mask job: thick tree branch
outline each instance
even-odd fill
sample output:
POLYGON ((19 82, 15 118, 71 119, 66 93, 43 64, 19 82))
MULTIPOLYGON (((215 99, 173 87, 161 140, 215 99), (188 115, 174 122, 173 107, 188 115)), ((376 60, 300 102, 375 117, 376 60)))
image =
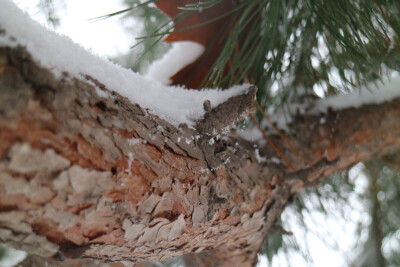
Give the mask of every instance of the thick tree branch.
POLYGON ((319 168, 323 177, 306 170, 307 166, 291 154, 279 140, 274 140, 300 171, 290 172, 286 166, 267 160, 277 155, 269 146, 257 149, 266 162, 260 162, 252 144, 237 137, 210 136, 185 127, 177 128, 113 92, 107 97, 100 97, 96 91, 107 91, 97 80, 83 81, 65 75, 62 79, 57 79, 47 70, 35 63, 24 49, 0 48, 0 242, 41 256, 84 257, 111 261, 134 262, 144 260, 161 260, 184 254, 206 252, 212 253, 215 266, 252 266, 265 236, 279 218, 289 198, 302 187, 368 158, 399 149, 400 143, 400 98, 388 103, 324 114, 325 124, 320 123, 321 116, 299 117, 292 126, 298 135, 290 141, 319 168))

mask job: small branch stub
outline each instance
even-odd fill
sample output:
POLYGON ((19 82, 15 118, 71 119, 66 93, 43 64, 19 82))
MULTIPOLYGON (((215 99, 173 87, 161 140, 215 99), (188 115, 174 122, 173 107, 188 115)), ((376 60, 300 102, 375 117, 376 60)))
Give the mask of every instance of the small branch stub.
POLYGON ((242 120, 250 114, 254 113, 256 111, 255 100, 257 89, 257 87, 251 85, 246 93, 232 97, 223 103, 212 109, 209 100, 204 101, 203 105, 206 112, 203 120, 196 123, 196 128, 200 133, 212 135, 218 134, 222 132, 226 133, 228 129, 232 128, 233 124, 242 120))

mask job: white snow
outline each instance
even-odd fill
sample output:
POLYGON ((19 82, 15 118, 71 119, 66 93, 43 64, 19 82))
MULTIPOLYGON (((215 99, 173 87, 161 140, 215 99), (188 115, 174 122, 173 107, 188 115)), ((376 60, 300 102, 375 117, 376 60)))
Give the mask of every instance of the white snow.
POLYGON ((159 125, 156 127, 157 131, 162 132, 164 131, 164 128, 160 125, 159 125))
POLYGON ((264 140, 262 134, 258 129, 257 127, 247 127, 245 128, 238 128, 237 130, 237 134, 242 138, 248 141, 252 142, 256 142, 262 140, 264 140))
MULTIPOLYGON (((51 2, 55 5, 54 13, 60 20, 60 24, 55 31, 65 34, 86 48, 100 54, 103 54, 114 57, 121 54, 127 54, 132 44, 132 34, 127 34, 127 28, 133 24, 132 20, 121 20, 121 17, 116 16, 101 20, 93 20, 94 18, 126 8, 126 5, 121 1, 77 0, 73 0, 63 1, 56 0, 51 2)), ((41 11, 41 7, 45 2, 41 0, 12 0, 23 10, 24 10, 37 21, 48 26, 48 28, 52 28, 47 21, 45 13, 41 11)))
POLYGON ((277 164, 280 164, 281 162, 282 161, 278 158, 276 157, 272 157, 269 159, 269 163, 270 162, 277 164))
POLYGON ((7 247, 3 247, 4 251, 5 252, 3 256, 0 260, 0 266, 3 267, 10 267, 17 266, 17 264, 26 258, 27 254, 27 253, 23 251, 19 251, 12 248, 7 247))
MULTIPOLYGON (((298 109, 302 115, 324 113, 330 108, 334 110, 339 110, 352 107, 357 108, 364 105, 371 104, 380 104, 400 97, 400 76, 393 76, 390 78, 385 78, 382 82, 372 83, 367 86, 362 87, 357 91, 347 94, 332 96, 315 101, 312 109, 307 110, 307 106, 299 104, 289 105, 290 111, 285 113, 282 109, 275 110, 268 112, 270 119, 276 124, 277 128, 284 130, 288 129, 287 125, 292 122, 292 118, 290 114, 295 114, 298 109)), ((246 140, 258 143, 260 145, 266 144, 261 133, 255 126, 251 128, 237 129, 238 135, 246 140)), ((267 134, 270 133, 275 133, 271 128, 267 121, 263 119, 260 124, 267 134)), ((319 121, 320 124, 324 124, 327 120, 322 116, 319 121)))
POLYGON ((172 43, 172 48, 160 59, 152 63, 149 68, 148 72, 146 75, 147 78, 158 81, 163 84, 170 85, 171 83, 170 77, 171 77, 186 66, 193 62, 203 53, 205 49, 202 45, 195 42, 187 41, 181 41, 172 43))
POLYGON ((235 86, 228 90, 221 91, 217 90, 188 90, 181 87, 165 86, 158 82, 150 80, 110 62, 91 53, 75 43, 69 38, 46 29, 23 12, 13 3, 8 0, 0 0, 0 28, 6 30, 6 34, 0 34, 0 46, 15 47, 19 45, 25 46, 36 62, 52 71, 56 77, 62 77, 62 72, 68 72, 74 77, 85 80, 84 75, 89 75, 102 83, 110 90, 115 91, 126 97, 133 103, 138 103, 141 107, 149 109, 151 113, 155 114, 177 126, 181 123, 185 123, 192 127, 195 121, 204 117, 203 103, 206 99, 210 100, 213 108, 233 96, 246 93, 250 86, 246 84, 235 86))
POLYGON ((131 139, 127 139, 129 145, 133 146, 140 143, 146 144, 147 142, 147 140, 139 138, 129 138, 131 139))
POLYGON ((317 101, 314 107, 311 111, 311 113, 321 112, 325 112, 327 108, 331 108, 334 110, 338 110, 352 107, 356 108, 368 104, 379 104, 384 102, 389 101, 395 98, 400 97, 400 77, 392 77, 388 79, 385 79, 381 82, 374 83, 362 88, 359 90, 348 94, 342 95, 333 96, 317 101))
POLYGON ((231 161, 230 157, 228 157, 223 163, 222 165, 226 165, 231 161))
POLYGON ((133 154, 134 153, 130 152, 128 154, 128 165, 126 169, 125 168, 125 172, 129 175, 131 175, 131 169, 134 158, 133 154))
POLYGON ((259 152, 259 150, 257 147, 255 150, 255 155, 258 163, 266 162, 267 161, 266 157, 262 157, 259 152))

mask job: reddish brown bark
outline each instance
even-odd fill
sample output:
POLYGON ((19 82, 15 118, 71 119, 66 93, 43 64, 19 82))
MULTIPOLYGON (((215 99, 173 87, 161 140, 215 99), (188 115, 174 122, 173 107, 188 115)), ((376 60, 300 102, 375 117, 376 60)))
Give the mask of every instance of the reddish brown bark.
POLYGON ((188 41, 196 42, 204 46, 207 51, 192 63, 182 69, 171 77, 172 84, 177 85, 184 85, 188 88, 193 88, 200 89, 202 84, 206 81, 206 77, 210 75, 210 71, 215 61, 221 52, 229 31, 236 17, 232 14, 227 15, 225 14, 237 5, 231 1, 223 1, 210 8, 200 11, 184 11, 180 8, 186 5, 196 3, 196 1, 190 0, 178 0, 174 1, 168 0, 158 0, 155 3, 160 10, 173 19, 175 24, 174 31, 163 40, 167 42, 188 41))
MULTIPOLYGON (((194 89, 200 89, 207 85, 208 78, 212 75, 212 71, 216 61, 220 56, 225 47, 225 43, 232 42, 229 38, 235 25, 240 18, 240 8, 247 4, 243 2, 233 1, 223 1, 207 8, 201 9, 201 3, 196 7, 200 10, 181 10, 189 5, 195 5, 198 1, 192 0, 158 0, 155 3, 159 9, 172 19, 174 23, 174 31, 165 37, 164 42, 194 41, 204 46, 205 52, 197 58, 190 64, 185 66, 171 77, 171 85, 183 85, 187 88, 194 89)), ((249 38, 248 33, 251 29, 255 31, 254 25, 259 25, 259 16, 252 16, 252 18, 240 22, 241 27, 245 27, 238 36, 235 46, 235 52, 237 57, 242 44, 249 38)), ((253 77, 244 78, 241 72, 232 69, 233 54, 222 70, 218 70, 227 75, 229 73, 233 71, 237 72, 235 76, 236 83, 246 82, 253 77)), ((253 11, 260 10, 260 6, 252 4, 253 11)), ((259 40, 253 40, 254 43, 259 40)))
MULTIPOLYGON (((299 160, 275 137, 271 136, 280 149, 299 170, 291 173, 286 165, 269 162, 258 162, 253 144, 234 136, 220 137, 210 135, 209 130, 220 124, 223 119, 217 117, 239 99, 232 99, 206 114, 206 121, 198 122, 196 131, 183 126, 178 129, 114 92, 110 98, 99 97, 92 82, 79 81, 67 76, 60 80, 55 79, 49 71, 38 66, 22 48, 12 49, 0 48, 0 238, 1 242, 43 257, 83 257, 111 261, 134 262, 145 260, 161 260, 185 254, 198 253, 194 257, 187 256, 186 261, 212 261, 212 266, 252 266, 265 236, 279 218, 289 198, 301 188, 312 184, 334 172, 347 168, 360 161, 399 149, 400 143, 400 98, 380 105, 372 105, 314 116, 299 116, 291 127, 298 135, 290 140, 321 172, 320 178, 299 160)), ((259 154, 267 159, 277 155, 269 146, 259 148, 259 154)), ((251 110, 251 102, 238 107, 244 111, 251 110)))

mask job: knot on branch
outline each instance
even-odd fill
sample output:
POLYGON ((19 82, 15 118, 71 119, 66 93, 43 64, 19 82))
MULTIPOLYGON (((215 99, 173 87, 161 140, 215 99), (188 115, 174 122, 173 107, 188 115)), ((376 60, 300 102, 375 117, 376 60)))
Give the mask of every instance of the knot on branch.
POLYGON ((233 127, 235 123, 243 120, 250 114, 256 112, 255 100, 256 96, 257 88, 256 86, 251 85, 247 91, 243 94, 235 96, 230 98, 226 101, 211 110, 209 102, 205 101, 204 106, 206 112, 203 119, 196 123, 196 128, 200 133, 210 135, 215 135, 223 133, 226 134, 233 127))

